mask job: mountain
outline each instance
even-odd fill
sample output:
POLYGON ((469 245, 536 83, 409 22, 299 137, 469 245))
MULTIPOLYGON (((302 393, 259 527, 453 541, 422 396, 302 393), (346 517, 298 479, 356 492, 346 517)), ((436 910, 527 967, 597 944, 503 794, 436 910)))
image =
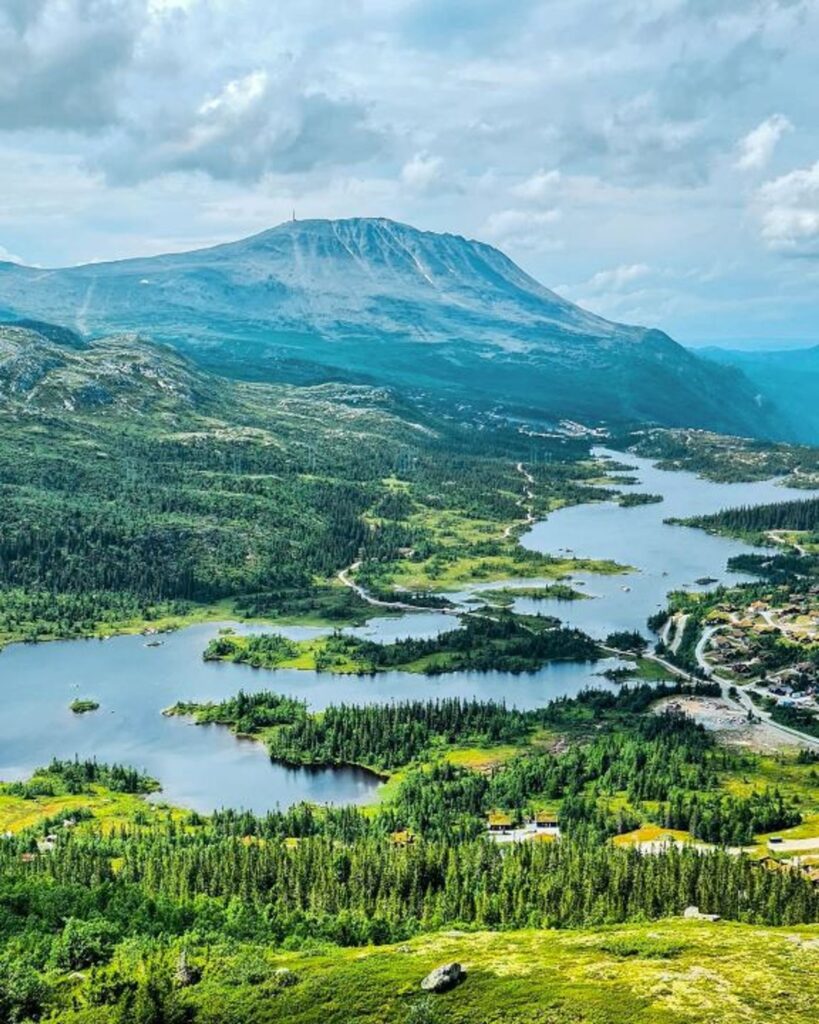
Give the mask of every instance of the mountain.
POLYGON ((817 444, 819 436, 819 346, 798 349, 754 352, 711 348, 702 350, 702 354, 723 366, 729 366, 742 372, 751 382, 768 403, 776 404, 787 419, 789 436, 804 443, 817 444))
POLYGON ((238 376, 311 381, 336 378, 421 388, 453 396, 494 402, 556 418, 636 420, 769 436, 784 432, 781 419, 738 370, 699 359, 658 330, 615 324, 585 311, 536 282, 496 248, 454 235, 425 232, 384 219, 292 221, 244 240, 192 252, 50 270, 0 263, 0 315, 54 321, 85 335, 138 330, 187 352, 200 362, 238 376))

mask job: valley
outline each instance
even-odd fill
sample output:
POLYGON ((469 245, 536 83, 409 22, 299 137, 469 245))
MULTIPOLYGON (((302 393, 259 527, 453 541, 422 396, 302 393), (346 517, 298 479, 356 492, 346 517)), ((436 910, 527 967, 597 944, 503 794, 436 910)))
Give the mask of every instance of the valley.
MULTIPOLYGON (((814 450, 697 431, 517 418, 476 396, 455 406, 439 392, 349 381, 304 382, 226 377, 209 363, 132 333, 89 338, 42 322, 0 326, 0 642, 0 879, 8 982, 0 981, 3 1012, 71 1024, 118 1024, 146 1004, 158 1023, 258 1012, 253 991, 265 992, 271 1014, 333 1012, 325 980, 367 1002, 346 956, 381 956, 404 993, 393 1013, 457 1019, 485 1001, 478 984, 482 945, 500 933, 530 956, 537 929, 560 929, 560 944, 612 934, 613 978, 649 978, 655 960, 688 960, 656 936, 691 905, 757 937, 819 920, 819 809, 814 742, 798 722, 750 701, 749 693, 697 662, 700 611, 756 586, 774 544, 769 589, 789 585, 776 574, 812 557, 810 523, 781 516, 761 529, 693 529, 693 520, 813 496, 814 450), (449 934, 473 973, 446 1003, 416 997, 394 948, 438 949, 449 934)), ((596 1003, 574 984, 577 1013, 597 1013, 596 1003)), ((749 999, 737 973, 724 981, 734 1000, 749 999)))
POLYGON ((816 1024, 819 990, 819 353, 816 334, 819 191, 815 78, 819 0, 543 2, 393 0, 294 4, 256 0, 0 0, 0 1024, 816 1024))

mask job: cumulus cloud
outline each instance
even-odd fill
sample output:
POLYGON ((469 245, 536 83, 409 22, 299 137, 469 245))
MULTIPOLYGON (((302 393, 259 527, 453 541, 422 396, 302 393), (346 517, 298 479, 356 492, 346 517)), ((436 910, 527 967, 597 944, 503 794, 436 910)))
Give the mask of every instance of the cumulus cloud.
POLYGON ((90 132, 102 130, 116 119, 119 79, 131 61, 145 10, 144 0, 6 0, 0 8, 0 129, 16 130, 44 128, 90 132))
POLYGON ((644 278, 651 273, 651 269, 646 263, 637 263, 635 264, 625 264, 609 269, 600 271, 593 275, 584 285, 583 289, 597 292, 602 291, 619 291, 640 279, 644 278))
POLYGON ((263 69, 257 69, 226 82, 218 91, 193 104, 129 122, 100 157, 109 179, 119 183, 139 181, 171 172, 202 172, 217 180, 254 182, 271 173, 295 174, 309 172, 320 166, 353 164, 367 159, 380 149, 384 138, 369 126, 366 108, 356 101, 333 98, 321 92, 299 92, 286 73, 274 75, 263 69))
POLYGON ((555 169, 548 171, 541 170, 512 188, 512 194, 521 199, 533 202, 541 202, 554 196, 556 187, 561 183, 562 178, 559 170, 555 169))
POLYGON ((771 248, 795 254, 819 254, 819 160, 810 167, 795 170, 763 184, 758 191, 756 198, 761 220, 761 235, 771 248))
POLYGON ((757 170, 766 166, 772 157, 777 144, 783 135, 793 130, 793 126, 789 119, 781 114, 774 114, 763 121, 740 141, 738 158, 735 165, 742 170, 757 170))
POLYGON ((19 264, 23 264, 26 262, 21 257, 10 251, 4 246, 0 244, 0 262, 3 262, 19 264))

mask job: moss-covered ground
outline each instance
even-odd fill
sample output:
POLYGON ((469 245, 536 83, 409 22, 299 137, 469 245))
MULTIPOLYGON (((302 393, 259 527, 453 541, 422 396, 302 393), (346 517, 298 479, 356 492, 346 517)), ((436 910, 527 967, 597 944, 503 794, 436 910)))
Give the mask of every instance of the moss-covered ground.
MULTIPOLYGON (((203 970, 202 981, 185 991, 184 1000, 197 1008, 200 1024, 235 1022, 311 1024, 587 1024, 813 1024, 819 999, 819 927, 766 928, 747 925, 674 919, 660 922, 577 931, 451 932, 426 936, 395 946, 360 949, 327 949, 289 954, 255 947, 212 948, 191 954, 203 970), (463 964, 467 978, 451 991, 437 995, 423 994, 419 983, 430 970, 451 960, 463 964), (283 985, 280 970, 292 971, 283 985)), ((92 1007, 57 1017, 64 1024, 101 1024, 100 1008, 92 1007)))

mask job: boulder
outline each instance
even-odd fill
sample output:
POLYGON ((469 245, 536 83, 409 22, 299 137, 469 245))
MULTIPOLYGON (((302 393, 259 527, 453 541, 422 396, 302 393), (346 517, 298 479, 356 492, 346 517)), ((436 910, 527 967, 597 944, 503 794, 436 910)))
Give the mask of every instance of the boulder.
POLYGON ((687 919, 692 919, 712 922, 716 922, 720 920, 720 915, 702 913, 697 906, 692 906, 687 907, 684 911, 683 916, 687 919))
POLYGON ((459 984, 465 979, 466 973, 459 962, 452 962, 438 967, 428 974, 421 982, 421 988, 426 991, 438 993, 447 991, 459 984))
POLYGON ((298 980, 297 975, 287 967, 282 967, 275 970, 273 975, 275 984, 279 988, 287 988, 296 984, 298 980))

